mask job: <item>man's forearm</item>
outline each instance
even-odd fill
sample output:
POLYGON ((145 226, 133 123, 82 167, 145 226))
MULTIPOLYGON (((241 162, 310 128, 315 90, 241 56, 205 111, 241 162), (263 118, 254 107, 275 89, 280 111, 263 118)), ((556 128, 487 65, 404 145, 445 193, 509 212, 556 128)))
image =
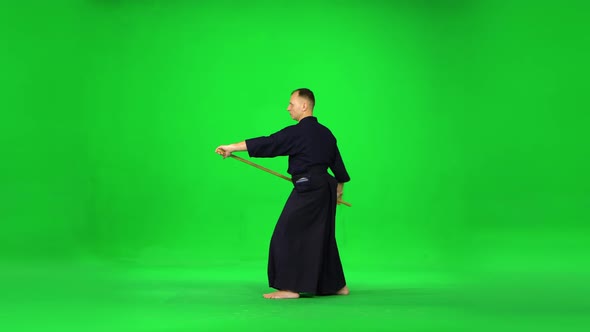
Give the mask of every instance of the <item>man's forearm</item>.
POLYGON ((231 151, 229 152, 243 151, 247 151, 247 146, 245 142, 246 141, 240 141, 242 142, 231 144, 229 146, 231 151))

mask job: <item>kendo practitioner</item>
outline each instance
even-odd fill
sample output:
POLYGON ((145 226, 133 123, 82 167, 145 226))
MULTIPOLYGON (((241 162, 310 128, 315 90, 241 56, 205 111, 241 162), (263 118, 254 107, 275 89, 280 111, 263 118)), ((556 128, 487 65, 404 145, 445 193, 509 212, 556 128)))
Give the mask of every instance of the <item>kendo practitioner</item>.
POLYGON ((287 110, 297 123, 268 136, 257 137, 233 144, 217 146, 216 153, 226 158, 236 151, 247 151, 250 157, 265 157, 288 156, 288 173, 291 174, 294 187, 281 213, 271 238, 268 263, 268 274, 269 286, 277 291, 262 295, 269 299, 299 298, 301 294, 318 295, 348 295, 349 291, 345 279, 335 237, 335 218, 337 201, 343 194, 344 183, 351 181, 338 149, 336 139, 328 128, 320 124, 313 114, 315 98, 311 90, 303 88, 292 92, 287 110), (332 170, 333 176, 327 172, 328 167, 332 170))

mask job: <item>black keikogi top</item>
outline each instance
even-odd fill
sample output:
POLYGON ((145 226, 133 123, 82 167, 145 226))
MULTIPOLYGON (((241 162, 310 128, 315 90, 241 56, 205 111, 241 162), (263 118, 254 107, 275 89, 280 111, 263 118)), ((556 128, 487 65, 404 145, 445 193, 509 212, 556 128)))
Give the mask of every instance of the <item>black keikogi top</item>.
POLYGON ((263 136, 246 140, 247 149, 250 157, 264 157, 289 156, 289 162, 288 173, 292 175, 303 173, 313 168, 323 167, 331 169, 337 181, 340 183, 348 182, 350 179, 343 162, 337 144, 336 139, 330 130, 318 122, 316 117, 310 116, 302 119, 295 125, 289 126, 269 136, 263 136))

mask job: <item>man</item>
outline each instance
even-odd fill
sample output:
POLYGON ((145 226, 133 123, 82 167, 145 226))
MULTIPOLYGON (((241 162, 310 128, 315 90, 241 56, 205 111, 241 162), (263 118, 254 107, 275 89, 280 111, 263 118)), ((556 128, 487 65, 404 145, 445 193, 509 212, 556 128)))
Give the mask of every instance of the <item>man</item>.
POLYGON ((289 156, 288 173, 292 175, 293 189, 285 205, 274 230, 271 240, 268 265, 269 286, 278 290, 262 296, 274 299, 299 298, 301 293, 320 295, 349 295, 349 290, 346 284, 335 237, 335 218, 337 199, 342 196, 344 183, 350 180, 338 149, 336 139, 328 128, 320 124, 313 115, 315 97, 311 90, 303 88, 293 91, 287 110, 297 124, 285 128, 269 136, 258 137, 233 144, 219 146, 215 152, 226 158, 236 151, 247 151, 250 157, 264 157, 289 156), (327 168, 331 169, 334 175, 327 174, 327 168))

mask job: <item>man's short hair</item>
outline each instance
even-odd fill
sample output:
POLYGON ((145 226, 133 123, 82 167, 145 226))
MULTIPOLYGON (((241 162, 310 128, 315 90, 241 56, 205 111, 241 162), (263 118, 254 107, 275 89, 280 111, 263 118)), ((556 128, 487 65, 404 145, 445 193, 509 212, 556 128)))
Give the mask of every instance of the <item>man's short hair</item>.
POLYGON ((294 90, 292 93, 298 92, 298 96, 302 97, 308 100, 311 104, 311 108, 314 108, 315 104, 315 98, 313 93, 310 89, 304 88, 301 88, 294 90))

